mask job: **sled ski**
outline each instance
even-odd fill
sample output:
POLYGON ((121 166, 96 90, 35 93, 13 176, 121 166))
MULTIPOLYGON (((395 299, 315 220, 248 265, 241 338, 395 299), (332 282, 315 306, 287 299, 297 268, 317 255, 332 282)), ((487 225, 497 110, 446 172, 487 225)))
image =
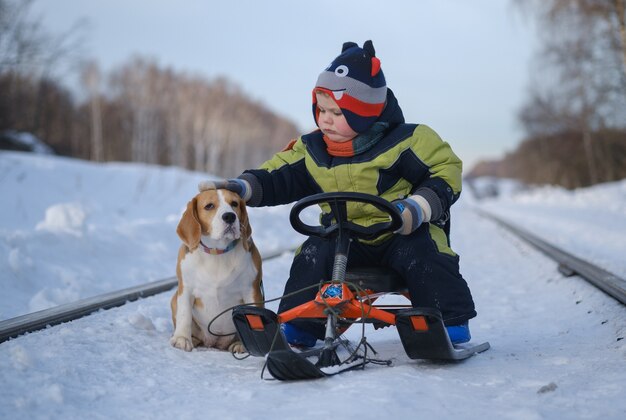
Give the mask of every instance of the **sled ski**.
POLYGON ((290 350, 290 347, 280 330, 277 314, 270 310, 253 306, 239 306, 233 310, 232 317, 238 334, 247 351, 253 356, 264 356, 272 350, 290 350))
POLYGON ((270 352, 267 356, 267 367, 271 375, 276 379, 285 381, 290 380, 315 379, 321 378, 327 376, 325 373, 312 363, 305 357, 291 350, 278 350, 270 352))
MULTIPOLYGON (((284 380, 316 379, 337 374, 364 365, 363 361, 354 360, 348 363, 329 363, 323 358, 325 349, 317 348, 301 352, 293 350, 286 340, 280 328, 277 315, 270 310, 251 306, 242 306, 233 310, 233 319, 240 338, 250 354, 256 356, 265 356, 267 369, 274 378, 284 380), (318 363, 310 362, 309 357, 319 357, 318 363)), ((451 361, 460 361, 491 348, 488 342, 476 345, 468 344, 452 345, 444 325, 440 311, 432 308, 414 308, 397 312, 396 317, 396 327, 408 358, 451 361)), ((331 350, 336 358, 335 348, 346 342, 336 338, 331 350)))
POLYGON ((443 322, 442 316, 439 310, 431 308, 414 308, 398 312, 396 316, 396 326, 406 353, 410 359, 422 359, 456 361, 464 360, 477 353, 483 352, 490 348, 490 344, 487 342, 476 345, 468 344, 463 344, 455 346, 451 343, 443 322))
POLYGON ((280 329, 277 314, 267 309, 250 306, 241 306, 234 309, 232 316, 237 332, 248 352, 254 356, 266 356, 267 369, 274 378, 281 380, 315 379, 325 376, 323 372, 306 358, 304 354, 298 354, 291 349, 280 329))
MULTIPOLYGON (((307 352, 299 352, 291 350, 279 350, 270 352, 267 356, 267 366, 268 370, 274 378, 282 381, 316 379, 336 375, 350 370, 361 369, 369 362, 362 357, 358 356, 348 361, 344 361, 332 366, 324 367, 320 366, 311 362, 307 357, 316 356, 324 349, 315 349, 307 352)), ((383 364, 390 365, 387 362, 375 361, 378 364, 383 364)))

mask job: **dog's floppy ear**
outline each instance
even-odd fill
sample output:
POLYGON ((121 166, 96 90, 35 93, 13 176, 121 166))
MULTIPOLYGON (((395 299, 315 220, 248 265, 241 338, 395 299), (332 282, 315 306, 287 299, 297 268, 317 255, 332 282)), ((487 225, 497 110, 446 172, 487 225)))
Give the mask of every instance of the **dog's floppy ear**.
POLYGON ((191 251, 199 245, 201 238, 201 225, 198 219, 197 212, 197 198, 194 197, 187 205, 187 208, 183 214, 177 228, 176 232, 180 238, 191 251))
POLYGON ((243 246, 246 252, 250 252, 250 238, 252 234, 251 225, 250 227, 249 219, 245 202, 242 198, 239 205, 240 211, 240 225, 241 239, 243 242, 243 246))

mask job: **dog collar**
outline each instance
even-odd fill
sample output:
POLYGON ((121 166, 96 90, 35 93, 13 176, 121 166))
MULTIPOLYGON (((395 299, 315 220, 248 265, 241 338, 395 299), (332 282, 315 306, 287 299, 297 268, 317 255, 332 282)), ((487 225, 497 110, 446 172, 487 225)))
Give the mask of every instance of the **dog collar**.
POLYGON ((212 255, 220 255, 228 252, 235 248, 239 241, 239 239, 236 239, 230 243, 226 246, 227 247, 222 249, 220 248, 212 248, 208 247, 201 241, 200 240, 200 244, 205 252, 212 255))

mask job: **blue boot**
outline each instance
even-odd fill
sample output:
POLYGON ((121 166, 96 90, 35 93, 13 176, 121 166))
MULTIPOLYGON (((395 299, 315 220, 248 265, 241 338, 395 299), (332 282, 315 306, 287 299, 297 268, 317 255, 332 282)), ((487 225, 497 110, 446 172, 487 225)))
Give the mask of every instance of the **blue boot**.
POLYGON ((471 340, 471 336, 469 328, 468 322, 457 325, 449 326, 445 326, 448 333, 450 340, 452 344, 456 344, 465 343, 471 340))
POLYGON ((295 346, 304 347, 314 347, 316 343, 317 339, 313 334, 305 330, 299 328, 290 323, 281 324, 281 328, 288 343, 295 346))

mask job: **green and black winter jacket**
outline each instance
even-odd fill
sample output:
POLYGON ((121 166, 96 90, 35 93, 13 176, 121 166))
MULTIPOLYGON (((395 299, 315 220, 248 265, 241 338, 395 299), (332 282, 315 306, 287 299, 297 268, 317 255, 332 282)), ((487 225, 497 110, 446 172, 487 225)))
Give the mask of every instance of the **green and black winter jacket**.
MULTIPOLYGON (((390 124, 384 135, 371 149, 351 157, 336 157, 328 154, 325 143, 319 130, 302 136, 287 150, 277 153, 257 169, 245 171, 240 177, 249 181, 252 187, 253 195, 247 204, 251 206, 266 206, 290 203, 310 195, 323 192, 359 192, 377 195, 389 201, 415 194, 422 195, 429 203, 432 211, 430 233, 442 253, 454 254, 449 248, 447 238, 450 206, 458 199, 461 189, 462 162, 453 152, 448 143, 444 142, 432 129, 425 125, 404 123, 402 112, 392 92, 388 90, 387 104, 379 120, 390 124)), ((367 226, 386 220, 386 216, 372 206, 354 203, 348 206, 348 216, 354 223, 367 226)))

